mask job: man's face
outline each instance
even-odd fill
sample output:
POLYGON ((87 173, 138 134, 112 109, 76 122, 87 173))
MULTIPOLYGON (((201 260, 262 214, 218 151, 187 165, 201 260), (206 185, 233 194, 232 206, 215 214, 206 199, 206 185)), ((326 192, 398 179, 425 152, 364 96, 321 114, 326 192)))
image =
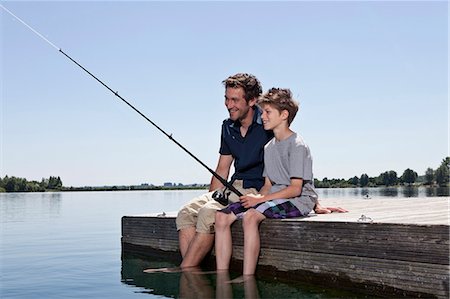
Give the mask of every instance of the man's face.
POLYGON ((230 119, 234 121, 238 120, 240 121, 246 118, 251 107, 245 99, 245 93, 242 87, 235 88, 227 87, 225 93, 225 104, 229 112, 230 119))

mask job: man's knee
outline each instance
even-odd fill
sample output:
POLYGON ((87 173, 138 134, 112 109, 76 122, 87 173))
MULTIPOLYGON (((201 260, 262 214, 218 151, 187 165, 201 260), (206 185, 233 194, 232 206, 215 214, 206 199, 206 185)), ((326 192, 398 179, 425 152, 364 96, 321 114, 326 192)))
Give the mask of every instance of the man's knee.
POLYGON ((186 207, 181 208, 178 213, 176 219, 176 226, 178 231, 182 230, 183 229, 191 227, 195 227, 196 225, 197 219, 196 221, 197 216, 194 214, 185 206, 186 207))
POLYGON ((178 212, 176 220, 177 230, 183 229, 187 227, 196 227, 198 218, 199 212, 205 205, 208 205, 211 200, 212 192, 208 192, 193 199, 183 206, 178 212))
POLYGON ((197 224, 197 232, 202 233, 214 233, 214 227, 215 217, 217 209, 210 208, 206 207, 204 207, 199 211, 198 215, 197 224))

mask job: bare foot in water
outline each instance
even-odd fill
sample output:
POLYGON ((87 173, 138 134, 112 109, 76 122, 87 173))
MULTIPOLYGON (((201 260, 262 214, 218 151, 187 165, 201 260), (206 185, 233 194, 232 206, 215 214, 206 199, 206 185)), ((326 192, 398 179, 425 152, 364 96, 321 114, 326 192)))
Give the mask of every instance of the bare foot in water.
POLYGON ((151 268, 143 270, 144 273, 178 273, 183 271, 181 267, 175 267, 169 268, 165 267, 167 268, 151 268))
POLYGON ((226 282, 228 283, 237 284, 244 283, 248 281, 256 279, 254 275, 243 275, 241 276, 229 281, 226 282))

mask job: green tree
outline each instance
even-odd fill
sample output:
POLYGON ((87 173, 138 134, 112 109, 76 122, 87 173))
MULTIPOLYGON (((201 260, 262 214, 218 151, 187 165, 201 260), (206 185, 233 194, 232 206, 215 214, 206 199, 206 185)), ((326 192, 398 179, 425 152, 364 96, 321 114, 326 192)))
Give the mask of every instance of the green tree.
POLYGON ((56 190, 61 190, 62 186, 62 182, 59 176, 57 177, 50 176, 48 180, 47 189, 56 190))
POLYGON ((389 182, 389 186, 397 185, 398 183, 398 179, 397 174, 396 172, 391 170, 391 171, 388 172, 389 182))
POLYGON ((26 180, 22 178, 18 178, 13 176, 11 177, 5 176, 5 177, 3 180, 4 188, 6 191, 7 192, 18 192, 25 191, 26 189, 26 185, 27 181, 26 180))
POLYGON ((24 192, 26 190, 27 180, 24 178, 16 178, 16 190, 19 192, 24 192))
POLYGON ((30 181, 32 182, 27 182, 25 191, 28 192, 42 192, 46 190, 42 188, 41 188, 39 183, 35 181, 30 181))
POLYGON ((428 167, 425 173, 425 185, 432 185, 435 179, 435 173, 433 169, 428 167))
POLYGON ((358 186, 359 182, 359 178, 357 176, 353 176, 355 177, 349 179, 348 181, 351 185, 356 186, 358 186))
POLYGON ((48 189, 49 181, 49 179, 46 179, 42 178, 42 179, 39 185, 40 185, 41 188, 45 190, 46 189, 48 189))
POLYGON ((327 178, 326 176, 325 178, 323 178, 322 182, 321 186, 322 184, 322 188, 328 188, 330 187, 330 183, 327 178))
POLYGON ((42 192, 48 189, 61 190, 63 185, 61 180, 59 176, 57 177, 51 177, 48 179, 43 178, 41 182, 33 181, 28 181, 24 178, 15 177, 13 176, 9 177, 6 175, 2 180, 0 177, 0 192, 42 192))
POLYGON ((14 177, 8 178, 10 177, 6 176, 5 177, 3 181, 4 185, 4 190, 5 188, 6 192, 15 192, 15 186, 14 177))
POLYGON ((415 182, 418 176, 418 174, 414 171, 408 168, 409 169, 406 169, 401 177, 401 181, 408 184, 411 184, 415 182))
POLYGON ((369 183, 369 179, 368 175, 364 173, 365 174, 362 174, 359 180, 360 186, 362 187, 366 187, 369 183))
POLYGON ((381 174, 380 175, 377 179, 377 185, 393 186, 397 184, 398 183, 398 179, 397 174, 395 171, 391 170, 392 171, 387 171, 381 174))
POLYGON ((450 157, 446 157, 442 162, 438 169, 437 169, 435 173, 436 183, 440 186, 447 186, 447 185, 449 182, 450 169, 449 171, 450 163, 450 157))

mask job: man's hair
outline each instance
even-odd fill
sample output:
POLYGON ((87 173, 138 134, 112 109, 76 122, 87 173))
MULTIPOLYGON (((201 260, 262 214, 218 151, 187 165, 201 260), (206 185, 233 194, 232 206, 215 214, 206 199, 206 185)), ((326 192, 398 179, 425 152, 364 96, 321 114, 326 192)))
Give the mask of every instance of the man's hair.
POLYGON ((289 126, 294 119, 298 111, 299 107, 298 102, 293 99, 291 89, 275 88, 271 88, 258 99, 258 105, 262 106, 263 105, 269 105, 276 109, 281 113, 283 110, 287 110, 289 114, 287 121, 289 126))
POLYGON ((233 75, 222 81, 226 88, 237 88, 242 87, 245 94, 245 98, 247 102, 254 98, 258 98, 262 92, 262 88, 260 83, 258 79, 253 75, 245 73, 239 73, 234 75, 233 75))

